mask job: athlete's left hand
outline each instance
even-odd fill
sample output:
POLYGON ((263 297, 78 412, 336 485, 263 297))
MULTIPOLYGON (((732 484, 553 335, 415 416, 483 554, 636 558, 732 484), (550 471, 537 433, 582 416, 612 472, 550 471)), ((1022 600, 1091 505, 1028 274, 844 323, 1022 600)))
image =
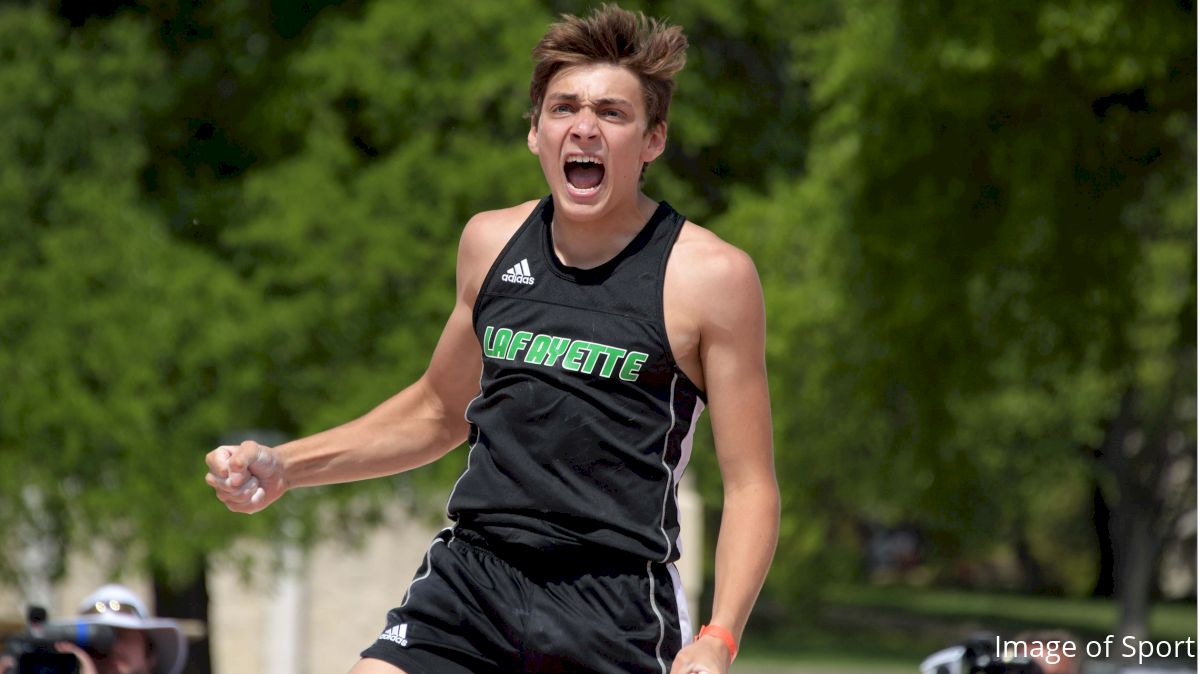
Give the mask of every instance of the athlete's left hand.
POLYGON ((719 639, 711 637, 702 637, 680 650, 672 665, 671 674, 727 674, 730 663, 730 654, 727 646, 719 639))

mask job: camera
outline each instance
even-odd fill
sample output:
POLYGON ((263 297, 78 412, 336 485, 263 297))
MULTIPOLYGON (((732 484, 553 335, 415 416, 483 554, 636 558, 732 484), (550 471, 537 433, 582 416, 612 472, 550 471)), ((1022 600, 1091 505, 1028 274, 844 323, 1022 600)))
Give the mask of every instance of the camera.
POLYGON ((1028 657, 1011 657, 1004 653, 997 653, 994 640, 988 637, 974 636, 961 643, 939 651, 927 657, 920 665, 920 674, 1041 674, 1041 668, 1028 657))
POLYGON ((58 652, 54 645, 59 642, 71 642, 94 654, 102 654, 110 651, 116 636, 113 628, 105 625, 64 623, 47 624, 45 608, 35 606, 30 608, 27 617, 27 631, 6 638, 4 652, 14 660, 15 668, 10 674, 78 674, 79 662, 74 654, 58 652))

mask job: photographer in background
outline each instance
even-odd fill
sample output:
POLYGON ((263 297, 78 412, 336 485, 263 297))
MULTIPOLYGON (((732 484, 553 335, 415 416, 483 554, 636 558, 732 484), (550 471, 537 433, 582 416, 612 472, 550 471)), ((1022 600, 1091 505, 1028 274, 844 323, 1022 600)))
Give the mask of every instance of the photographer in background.
MULTIPOLYGON (((69 623, 103 625, 114 628, 117 637, 106 653, 89 652, 70 642, 60 642, 56 646, 60 652, 74 654, 79 661, 79 674, 179 674, 186 660, 187 642, 179 625, 175 620, 152 617, 142 601, 129 589, 121 585, 109 584, 101 587, 84 599, 79 608, 79 615, 69 623)), ((2 656, 0 660, 0 674, 9 674, 15 667, 12 657, 2 656)))

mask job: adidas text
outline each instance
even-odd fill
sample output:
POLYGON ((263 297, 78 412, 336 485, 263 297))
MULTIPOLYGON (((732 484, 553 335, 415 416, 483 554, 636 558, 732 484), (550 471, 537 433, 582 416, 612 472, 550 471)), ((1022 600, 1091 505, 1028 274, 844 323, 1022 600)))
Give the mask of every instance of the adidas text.
POLYGON ((500 278, 505 282, 529 285, 535 284, 535 277, 531 274, 527 258, 520 261, 520 262, 507 270, 500 278))
POLYGON ((407 624, 405 623, 390 628, 379 636, 379 640, 384 640, 393 642, 403 647, 407 647, 407 624))

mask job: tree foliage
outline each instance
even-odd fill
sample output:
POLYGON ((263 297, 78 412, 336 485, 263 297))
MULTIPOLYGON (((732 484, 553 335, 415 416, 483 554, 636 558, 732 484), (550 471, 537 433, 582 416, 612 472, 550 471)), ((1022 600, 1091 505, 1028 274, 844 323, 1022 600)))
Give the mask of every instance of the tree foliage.
MULTIPOLYGON (((116 550, 140 550, 155 563, 182 568, 198 551, 217 544, 217 529, 228 527, 205 506, 212 499, 195 481, 196 455, 178 450, 207 440, 232 423, 262 375, 240 360, 248 351, 244 321, 255 305, 232 272, 218 261, 171 241, 154 206, 143 198, 139 177, 150 153, 145 137, 145 121, 163 101, 155 84, 164 74, 163 60, 155 56, 154 36, 143 24, 124 18, 72 32, 39 9, 0 9, 0 79, 9 93, 0 104, 6 132, 0 140, 0 287, 0 373, 7 385, 0 402, 0 528, 14 532, 25 519, 47 524, 66 547, 86 548, 92 540, 108 540, 116 550)), ((10 563, 19 546, 6 546, 2 561, 10 563)))
POLYGON ((812 77, 818 120, 804 178, 778 183, 765 198, 749 195, 719 221, 760 258, 775 314, 772 331, 777 403, 782 409, 780 460, 785 474, 796 477, 785 551, 818 560, 846 515, 923 526, 938 557, 948 561, 994 551, 994 541, 1035 542, 1044 564, 1056 566, 1059 584, 1094 574, 1095 543, 1088 538, 1090 484, 1099 478, 1115 503, 1130 499, 1091 456, 1101 448, 1124 394, 1138 391, 1137 425, 1170 427, 1177 454, 1195 446, 1189 419, 1194 367, 1195 223, 1194 162, 1195 43, 1190 7, 1170 4, 1029 2, 982 10, 931 2, 845 2, 838 22, 810 36, 815 46, 799 66, 812 77))

